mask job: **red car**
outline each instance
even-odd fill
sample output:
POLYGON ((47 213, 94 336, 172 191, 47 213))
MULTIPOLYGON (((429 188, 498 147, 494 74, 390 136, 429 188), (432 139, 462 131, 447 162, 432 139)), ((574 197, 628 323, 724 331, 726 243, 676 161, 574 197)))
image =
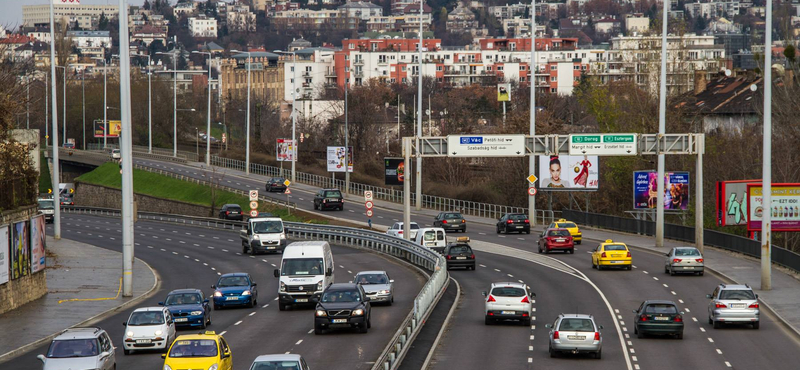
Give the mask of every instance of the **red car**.
POLYGON ((574 253, 574 241, 568 229, 558 228, 548 228, 540 236, 538 243, 538 252, 541 253, 543 252, 548 253, 555 250, 563 251, 570 254, 574 253))

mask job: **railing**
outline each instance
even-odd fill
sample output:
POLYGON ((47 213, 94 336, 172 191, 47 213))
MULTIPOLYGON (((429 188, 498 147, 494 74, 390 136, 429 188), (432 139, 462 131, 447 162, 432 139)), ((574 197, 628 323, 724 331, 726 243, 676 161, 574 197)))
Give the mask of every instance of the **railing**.
MULTIPOLYGON (((404 260, 432 273, 414 300, 414 307, 405 318, 401 325, 375 362, 372 370, 388 370, 397 369, 414 340, 446 289, 449 278, 444 257, 432 250, 406 240, 373 231, 347 227, 310 224, 293 222, 284 222, 289 238, 323 240, 336 244, 368 249, 404 260)), ((235 230, 244 228, 244 222, 223 220, 210 218, 143 212, 138 212, 139 219, 167 222, 235 230)), ((120 216, 119 210, 105 208, 66 206, 63 209, 65 213, 81 213, 108 216, 120 216)))
MULTIPOLYGON (((174 156, 173 150, 169 149, 153 147, 151 152, 148 147, 133 145, 131 150, 136 154, 149 154, 156 155, 160 157, 165 157, 176 158, 180 161, 184 162, 189 161, 198 162, 198 157, 196 153, 184 151, 178 151, 177 156, 174 156)), ((87 143, 87 151, 99 151, 115 149, 119 149, 119 145, 110 143, 106 144, 106 149, 103 149, 103 144, 97 143, 87 143)))

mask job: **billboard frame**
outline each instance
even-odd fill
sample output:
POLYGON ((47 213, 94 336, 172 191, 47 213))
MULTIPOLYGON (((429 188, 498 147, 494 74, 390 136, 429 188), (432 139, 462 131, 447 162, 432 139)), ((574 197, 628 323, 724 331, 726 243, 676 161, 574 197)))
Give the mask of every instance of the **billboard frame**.
MULTIPOLYGON (((691 199, 691 171, 665 171, 665 178, 673 174, 678 174, 685 173, 690 182, 687 186, 689 189, 686 191, 688 198, 686 209, 680 209, 664 208, 665 212, 678 214, 688 212, 690 207, 689 206, 691 199)), ((633 185, 632 190, 633 211, 639 211, 656 210, 657 206, 653 208, 648 207, 640 208, 636 208, 636 188, 635 184, 636 180, 636 173, 657 173, 657 170, 634 170, 632 173, 632 181, 633 185)), ((664 188, 665 192, 669 191, 666 183, 664 188)))
MULTIPOLYGON (((751 225, 750 215, 751 207, 753 202, 749 200, 751 196, 751 188, 758 187, 763 189, 763 184, 751 184, 753 183, 747 185, 747 194, 748 198, 747 211, 748 219, 746 224, 748 232, 762 232, 761 226, 762 222, 760 220, 756 223, 760 226, 757 228, 751 228, 750 223, 751 225)), ((776 220, 772 219, 771 224, 771 232, 796 232, 800 231, 800 226, 793 228, 775 228, 775 221, 776 220)), ((800 187, 800 183, 774 183, 770 186, 773 191, 777 187, 800 187)), ((763 201, 762 204, 763 207, 763 201)))

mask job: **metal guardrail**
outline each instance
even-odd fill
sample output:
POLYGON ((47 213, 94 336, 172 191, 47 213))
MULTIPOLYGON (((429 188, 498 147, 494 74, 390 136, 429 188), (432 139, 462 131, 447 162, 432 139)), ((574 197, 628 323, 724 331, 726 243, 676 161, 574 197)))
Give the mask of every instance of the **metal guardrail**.
MULTIPOLYGON (((376 360, 372 370, 390 370, 397 369, 408 350, 442 295, 449 280, 444 257, 430 249, 405 240, 374 231, 348 227, 311 224, 292 222, 284 222, 290 238, 297 239, 306 239, 323 240, 336 244, 368 249, 404 260, 421 268, 431 272, 430 277, 414 300, 414 307, 405 318, 392 338, 376 360)), ((138 219, 185 224, 234 230, 242 229, 246 223, 239 221, 233 221, 211 218, 144 212, 138 212, 138 219)), ((66 206, 62 209, 67 213, 78 213, 108 216, 120 216, 119 210, 115 209, 92 207, 66 206)))
MULTIPOLYGON (((135 157, 145 157, 155 159, 179 162, 180 163, 185 163, 189 161, 197 161, 197 154, 183 151, 178 151, 178 156, 173 156, 173 151, 168 149, 160 148, 152 148, 151 152, 148 147, 133 145, 132 150, 135 157)), ((87 151, 109 151, 112 149, 120 149, 118 144, 107 143, 105 150, 102 144, 96 143, 87 143, 87 151)))

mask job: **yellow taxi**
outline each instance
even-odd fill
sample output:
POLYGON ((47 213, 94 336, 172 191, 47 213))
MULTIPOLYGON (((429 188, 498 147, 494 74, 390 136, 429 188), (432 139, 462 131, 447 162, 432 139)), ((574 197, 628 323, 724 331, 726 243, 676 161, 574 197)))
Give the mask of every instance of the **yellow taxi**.
POLYGON ((632 260, 630 251, 626 244, 608 239, 597 247, 592 253, 592 267, 601 270, 607 267, 621 267, 624 269, 631 270, 632 260))
POLYGON ((573 238, 574 244, 581 244, 582 240, 582 234, 580 230, 577 225, 573 222, 569 221, 565 219, 560 219, 550 224, 549 228, 561 228, 569 230, 570 234, 573 238))
POLYGON ((183 335, 179 336, 170 347, 168 353, 161 355, 165 360, 162 370, 194 369, 215 370, 232 370, 232 353, 227 343, 224 338, 213 331, 207 331, 203 333, 183 335))

